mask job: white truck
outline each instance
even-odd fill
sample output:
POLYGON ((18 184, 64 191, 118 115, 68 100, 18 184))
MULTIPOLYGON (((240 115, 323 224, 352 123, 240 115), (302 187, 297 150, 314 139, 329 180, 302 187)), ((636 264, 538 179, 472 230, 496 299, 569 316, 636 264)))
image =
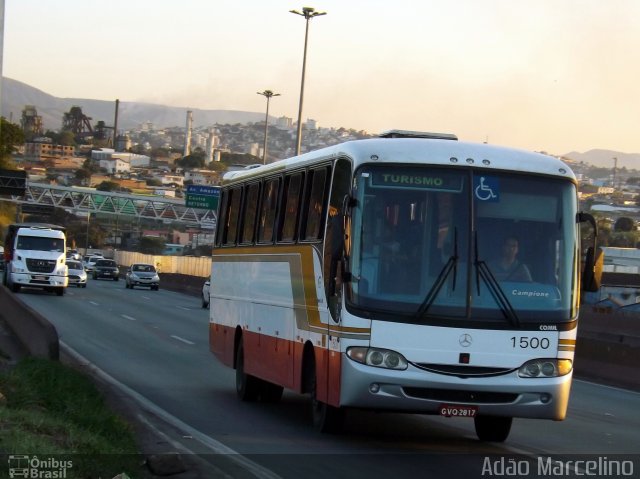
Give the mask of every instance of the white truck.
POLYGON ((38 288, 53 292, 60 296, 64 295, 65 290, 68 285, 68 269, 66 265, 66 243, 65 228, 58 225, 31 223, 10 224, 5 238, 4 251, 5 268, 4 275, 4 284, 14 292, 18 292, 23 287, 38 288))

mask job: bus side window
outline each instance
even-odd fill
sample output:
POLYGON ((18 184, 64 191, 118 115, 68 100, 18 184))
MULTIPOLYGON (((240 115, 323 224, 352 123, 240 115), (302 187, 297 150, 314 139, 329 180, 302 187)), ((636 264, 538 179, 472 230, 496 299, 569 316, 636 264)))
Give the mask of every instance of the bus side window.
POLYGON ((303 206, 305 213, 302 219, 302 232, 301 236, 304 241, 311 241, 321 239, 324 224, 323 220, 325 211, 324 206, 326 202, 327 182, 327 174, 328 168, 309 170, 307 177, 307 195, 305 203, 303 206))
POLYGON ((266 181, 263 192, 260 212, 258 238, 258 243, 272 243, 274 235, 274 225, 276 217, 280 182, 280 178, 275 178, 266 181))
POLYGON ((234 245, 237 239, 239 215, 241 203, 242 189, 240 188, 235 188, 228 191, 228 208, 226 214, 226 223, 224 228, 223 241, 223 245, 234 245))
POLYGON ((280 220, 281 227, 278 236, 280 241, 289 242, 295 241, 299 215, 299 210, 303 181, 303 173, 298 173, 285 176, 284 185, 284 207, 281 211, 280 220))
POLYGON ((239 243, 244 244, 249 244, 253 242, 255 234, 255 228, 258 209, 258 205, 260 189, 260 183, 254 183, 245 187, 245 198, 243 216, 243 221, 241 235, 239 243))

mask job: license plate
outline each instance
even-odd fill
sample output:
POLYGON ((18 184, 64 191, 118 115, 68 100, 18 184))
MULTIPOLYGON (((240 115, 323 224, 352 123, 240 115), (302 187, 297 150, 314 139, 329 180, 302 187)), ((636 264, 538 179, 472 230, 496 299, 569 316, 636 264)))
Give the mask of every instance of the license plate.
POLYGON ((33 279, 36 280, 46 280, 49 279, 45 276, 33 276, 33 279))
POLYGON ((441 416, 450 417, 475 417, 478 409, 477 406, 472 406, 450 405, 444 404, 439 407, 439 412, 441 416))

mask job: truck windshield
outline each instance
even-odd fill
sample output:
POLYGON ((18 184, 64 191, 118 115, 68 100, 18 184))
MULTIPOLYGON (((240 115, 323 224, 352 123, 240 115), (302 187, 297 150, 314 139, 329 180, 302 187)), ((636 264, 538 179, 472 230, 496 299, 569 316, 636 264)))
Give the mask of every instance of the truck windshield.
POLYGON ((17 249, 24 250, 50 251, 63 252, 64 250, 64 239, 51 238, 31 236, 27 236, 19 235, 17 243, 17 249))
POLYGON ((358 201, 352 212, 352 238, 350 260, 352 279, 349 287, 347 306, 372 318, 394 321, 425 323, 464 320, 487 326, 500 322, 507 327, 520 327, 523 323, 560 322, 573 320, 577 304, 576 283, 577 239, 575 185, 571 182, 511 173, 485 175, 473 170, 375 165, 358 170, 354 193, 358 201))

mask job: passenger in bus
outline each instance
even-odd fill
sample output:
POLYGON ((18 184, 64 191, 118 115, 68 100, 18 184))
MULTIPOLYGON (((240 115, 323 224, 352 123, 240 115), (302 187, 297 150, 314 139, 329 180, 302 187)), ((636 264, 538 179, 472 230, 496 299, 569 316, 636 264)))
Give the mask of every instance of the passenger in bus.
POLYGON ((519 242, 517 238, 513 236, 507 236, 504 241, 501 248, 501 257, 489 262, 489 268, 496 279, 500 281, 527 282, 531 282, 532 278, 531 274, 527 266, 523 263, 519 261, 517 257, 519 252, 519 242))

